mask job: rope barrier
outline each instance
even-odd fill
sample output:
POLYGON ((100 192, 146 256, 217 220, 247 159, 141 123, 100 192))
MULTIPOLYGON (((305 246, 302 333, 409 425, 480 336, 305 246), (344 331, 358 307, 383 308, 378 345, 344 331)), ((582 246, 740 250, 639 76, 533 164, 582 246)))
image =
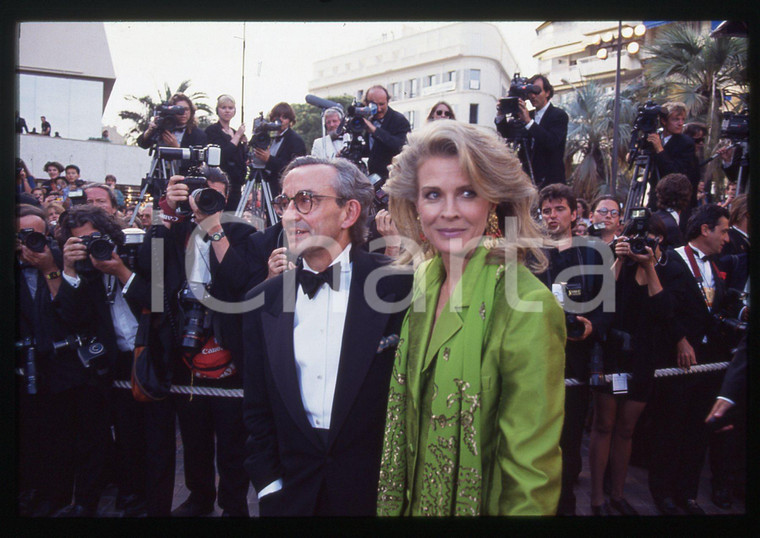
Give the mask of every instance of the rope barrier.
MULTIPOLYGON (((188 386, 173 385, 171 388, 171 393, 195 395, 239 398, 243 398, 243 389, 222 389, 210 387, 188 386)), ((655 370, 654 377, 668 377, 680 375, 687 375, 722 370, 728 367, 729 362, 719 362, 715 363, 708 363, 691 366, 689 370, 681 368, 665 368, 655 370)), ((564 380, 565 387, 587 385, 588 381, 583 381, 573 378, 568 378, 564 380)), ((132 387, 131 382, 127 381, 113 381, 114 388, 131 389, 132 387)), ((16 368, 16 374, 23 376, 24 372, 22 368, 16 368)), ((607 382, 611 382, 612 374, 608 374, 604 376, 607 382)), ((629 373, 621 373, 629 379, 633 376, 629 373)))

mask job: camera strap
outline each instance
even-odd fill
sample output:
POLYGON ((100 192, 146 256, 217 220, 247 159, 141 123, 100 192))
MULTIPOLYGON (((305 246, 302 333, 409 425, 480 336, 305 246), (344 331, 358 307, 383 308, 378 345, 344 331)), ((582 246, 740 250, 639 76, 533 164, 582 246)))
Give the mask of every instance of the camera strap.
MULTIPOLYGON (((683 247, 695 278, 702 294, 705 304, 710 312, 712 312, 712 303, 708 298, 704 288, 702 275, 697 263, 692 247, 688 243, 683 247)), ((709 261, 713 271, 713 281, 715 282, 719 272, 713 261, 709 261)))

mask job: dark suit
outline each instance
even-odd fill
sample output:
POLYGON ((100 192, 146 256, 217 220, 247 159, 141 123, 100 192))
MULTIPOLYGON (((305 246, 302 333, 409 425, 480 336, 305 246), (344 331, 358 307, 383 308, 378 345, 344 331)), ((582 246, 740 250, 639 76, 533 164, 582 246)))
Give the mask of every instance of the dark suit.
MULTIPOLYGON (((530 164, 532 168, 534 182, 539 189, 551 183, 565 183, 564 153, 569 119, 565 111, 549 103, 539 123, 534 122, 528 130, 523 132, 530 138, 526 141, 530 156, 530 164)), ((497 131, 503 136, 507 136, 507 118, 497 124, 497 131)), ((529 170, 525 158, 521 156, 524 169, 528 174, 529 170)), ((530 117, 534 118, 536 110, 530 111, 530 117)))
POLYGON ((406 141, 406 137, 411 130, 411 126, 404 115, 388 107, 379 127, 370 136, 372 146, 368 153, 368 174, 378 174, 382 179, 387 179, 389 174, 388 168, 394 156, 399 153, 406 141))
MULTIPOLYGON (((653 214, 660 217, 665 225, 666 229, 666 235, 665 239, 669 247, 676 248, 681 246, 684 244, 684 240, 682 230, 680 226, 670 212, 661 208, 653 214)), ((679 218, 679 222, 683 221, 683 219, 679 218)))
MULTIPOLYGON (((259 308, 243 316, 246 369, 244 385, 245 403, 244 418, 248 434, 246 468, 257 491, 278 479, 283 481, 283 489, 260 499, 260 513, 265 516, 292 516, 323 515, 369 516, 375 515, 378 474, 390 377, 394 356, 394 347, 377 352, 381 337, 399 333, 403 312, 395 314, 378 313, 368 304, 363 292, 364 283, 371 272, 389 260, 354 247, 351 252, 353 269, 327 446, 308 421, 301 396, 294 352, 294 313, 283 311, 283 284, 293 277, 287 273, 265 282, 250 292, 248 298, 263 294, 265 303, 259 308)), ((412 279, 410 273, 381 279, 377 288, 378 297, 389 302, 400 301, 409 293, 412 279)))
POLYGON ((209 126, 205 131, 207 138, 207 143, 219 145, 221 150, 220 168, 227 173, 230 183, 230 190, 227 202, 226 209, 233 211, 237 208, 241 192, 241 187, 244 182, 247 170, 246 165, 247 156, 246 151, 246 146, 242 141, 235 145, 231 142, 231 136, 223 131, 221 124, 218 122, 209 126))
POLYGON ((265 165, 265 169, 267 173, 267 181, 270 185, 273 198, 281 192, 280 181, 282 172, 291 161, 297 157, 306 155, 307 153, 305 144, 302 138, 292 128, 288 128, 283 134, 283 138, 276 155, 271 155, 265 165))
MULTIPOLYGON (((698 163, 693 140, 688 136, 681 134, 675 134, 670 137, 660 153, 652 152, 654 169, 649 178, 650 189, 649 194, 649 208, 656 208, 656 194, 654 189, 658 180, 671 173, 681 173, 687 176, 692 186, 692 196, 689 207, 697 206, 697 188, 700 178, 698 163)), ((681 214, 681 220, 688 220, 689 214, 688 210, 681 214)))

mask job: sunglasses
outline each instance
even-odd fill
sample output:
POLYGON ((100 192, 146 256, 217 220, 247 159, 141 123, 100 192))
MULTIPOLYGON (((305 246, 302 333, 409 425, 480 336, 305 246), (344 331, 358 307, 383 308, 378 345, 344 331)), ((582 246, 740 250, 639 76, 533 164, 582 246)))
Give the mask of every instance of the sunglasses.
POLYGON ((448 111, 440 110, 440 109, 435 111, 435 115, 438 116, 444 116, 448 118, 450 118, 452 117, 452 113, 449 111, 448 111))
POLYGON ((332 198, 338 200, 345 200, 345 198, 336 196, 315 194, 308 191, 299 191, 291 198, 284 194, 280 194, 271 201, 276 213, 281 216, 289 206, 291 201, 294 202, 297 211, 302 214, 307 214, 312 210, 315 198, 317 200, 324 198, 332 198))
POLYGON ((598 208, 600 209, 596 209, 596 212, 603 216, 607 216, 608 212, 612 217, 616 217, 620 215, 619 211, 614 209, 610 210, 606 208, 598 208))

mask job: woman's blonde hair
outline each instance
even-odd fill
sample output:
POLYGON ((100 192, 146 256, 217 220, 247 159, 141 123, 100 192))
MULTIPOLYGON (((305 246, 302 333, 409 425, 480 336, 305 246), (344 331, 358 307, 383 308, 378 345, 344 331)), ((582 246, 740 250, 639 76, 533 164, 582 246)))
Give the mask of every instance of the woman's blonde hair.
MULTIPOLYGON (((433 257, 434 253, 431 246, 422 240, 422 230, 417 213, 418 186, 417 175, 420 166, 430 157, 454 157, 458 159, 462 170, 471 181, 477 194, 489 201, 498 204, 500 219, 511 217, 506 222, 505 237, 492 249, 495 257, 514 256, 534 271, 539 272, 545 269, 547 260, 540 248, 543 243, 541 229, 531 216, 531 211, 537 201, 537 190, 523 170, 519 160, 495 131, 451 120, 428 123, 408 136, 408 142, 393 160, 388 181, 385 190, 389 193, 391 215, 401 235, 406 236, 421 246, 425 258, 433 257)), ((412 257, 408 250, 399 263, 407 263, 412 257)))

